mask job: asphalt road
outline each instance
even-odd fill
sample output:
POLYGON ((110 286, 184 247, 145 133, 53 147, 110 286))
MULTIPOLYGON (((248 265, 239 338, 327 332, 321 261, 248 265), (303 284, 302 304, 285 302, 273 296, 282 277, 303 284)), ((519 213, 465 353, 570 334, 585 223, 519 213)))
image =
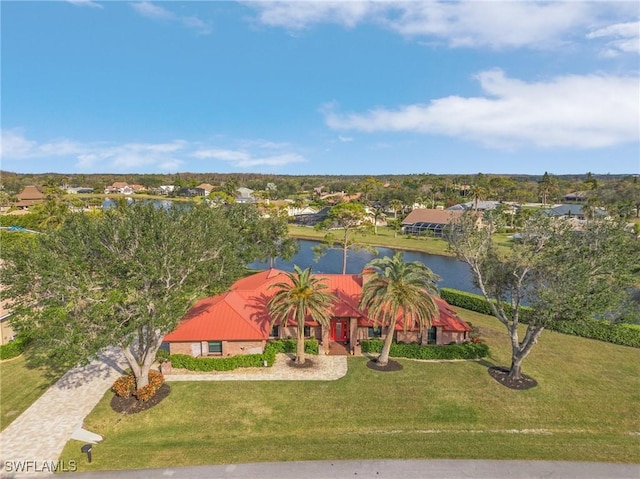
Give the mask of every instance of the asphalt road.
POLYGON ((64 476, 56 475, 55 478, 68 477, 72 479, 151 479, 157 478, 182 479, 343 479, 347 478, 406 479, 412 478, 437 479, 535 479, 539 478, 564 479, 640 479, 640 464, 630 464, 571 462, 529 461, 452 460, 379 460, 375 461, 334 461, 267 463, 187 467, 83 473, 70 473, 64 476))

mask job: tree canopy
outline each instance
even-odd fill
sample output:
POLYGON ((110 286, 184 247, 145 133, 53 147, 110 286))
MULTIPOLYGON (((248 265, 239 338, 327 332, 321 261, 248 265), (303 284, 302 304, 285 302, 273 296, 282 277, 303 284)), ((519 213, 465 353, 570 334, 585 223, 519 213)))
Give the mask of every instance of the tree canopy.
POLYGON ((34 361, 64 370, 90 358, 106 346, 116 345, 121 347, 135 375, 138 388, 145 387, 149 368, 165 334, 170 332, 195 300, 204 295, 222 291, 244 273, 246 263, 271 254, 268 240, 276 242, 279 238, 262 235, 263 243, 255 244, 254 233, 267 227, 256 211, 243 205, 212 208, 202 205, 175 205, 167 209, 145 202, 135 202, 124 209, 115 208, 96 214, 70 214, 61 227, 36 237, 32 249, 16 248, 3 252, 3 266, 0 270, 0 280, 5 287, 1 297, 10 298, 13 310, 12 321, 17 330, 28 332, 33 339, 31 354, 34 361))
POLYGON ((449 232, 448 239, 458 257, 469 264, 475 282, 488 302, 494 316, 507 327, 512 346, 512 358, 509 377, 514 380, 521 380, 521 366, 549 321, 579 321, 584 318, 600 317, 619 308, 628 296, 628 290, 639 281, 640 243, 626 230, 622 222, 602 219, 587 221, 577 230, 570 221, 552 219, 542 214, 532 216, 526 220, 521 238, 513 243, 508 254, 499 254, 491 237, 498 228, 497 217, 485 213, 484 224, 479 227, 470 215, 464 216, 449 232), (525 304, 531 308, 524 337, 520 339, 518 327, 523 320, 525 304))

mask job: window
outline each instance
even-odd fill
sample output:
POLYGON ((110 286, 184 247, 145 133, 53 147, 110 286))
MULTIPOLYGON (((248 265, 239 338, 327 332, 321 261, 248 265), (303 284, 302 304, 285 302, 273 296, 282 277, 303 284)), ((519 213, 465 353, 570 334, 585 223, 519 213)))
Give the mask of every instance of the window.
POLYGON ((437 331, 436 327, 432 326, 428 331, 427 342, 427 344, 436 344, 437 331))
POLYGON ((273 326, 272 327, 269 336, 275 338, 279 338, 279 326, 275 325, 273 326))
POLYGON ((310 326, 304 326, 304 337, 310 337, 311 335, 311 330, 310 326))
POLYGON ((222 354, 222 341, 209 341, 208 344, 208 350, 209 354, 220 355, 222 354))
POLYGON ((368 330, 368 337, 371 338, 380 338, 382 334, 382 329, 379 325, 378 327, 369 327, 368 330))

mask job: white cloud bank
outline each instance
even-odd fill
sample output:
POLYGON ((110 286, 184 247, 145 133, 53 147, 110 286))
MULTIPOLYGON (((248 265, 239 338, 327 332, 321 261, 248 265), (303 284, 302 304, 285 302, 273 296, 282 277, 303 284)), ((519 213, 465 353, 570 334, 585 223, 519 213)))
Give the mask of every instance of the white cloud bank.
POLYGON ((506 77, 502 70, 489 70, 476 75, 485 95, 480 97, 451 96, 433 100, 426 104, 413 104, 394 109, 376 108, 364 113, 337 113, 332 106, 324 112, 327 125, 335 130, 354 130, 366 132, 394 131, 445 135, 471 140, 491 147, 510 148, 533 146, 538 147, 598 148, 640 141, 640 82, 638 77, 619 77, 606 75, 562 76, 549 81, 527 82, 506 77))
POLYGON ((339 2, 297 1, 257 2, 246 2, 250 7, 256 10, 258 21, 265 25, 293 30, 300 30, 322 23, 334 23, 350 28, 366 22, 376 24, 405 36, 446 42, 450 47, 484 47, 499 48, 524 47, 543 48, 556 46, 584 37, 588 31, 596 31, 630 16, 635 20, 638 16, 638 11, 633 2, 598 2, 560 1, 554 2, 520 1, 407 1, 394 2, 343 0, 339 2))
POLYGON ((204 167, 200 169, 209 171, 218 169, 216 161, 222 161, 237 169, 245 169, 260 166, 279 168, 291 163, 297 163, 307 161, 302 155, 291 151, 292 147, 285 143, 279 143, 259 141, 243 141, 241 149, 230 149, 179 140, 161 143, 129 143, 115 144, 79 142, 67 139, 55 140, 41 143, 27 138, 22 130, 15 129, 3 129, 1 133, 0 157, 4 161, 26 160, 43 161, 49 163, 42 170, 66 160, 73 165, 71 169, 83 172, 143 172, 150 171, 177 172, 189 162, 189 168, 193 168, 193 159, 201 161, 204 167))
POLYGON ((181 23, 184 27, 195 30, 197 33, 206 35, 212 32, 211 26, 196 16, 181 16, 166 8, 147 1, 141 1, 129 4, 135 11, 144 17, 157 20, 181 23))

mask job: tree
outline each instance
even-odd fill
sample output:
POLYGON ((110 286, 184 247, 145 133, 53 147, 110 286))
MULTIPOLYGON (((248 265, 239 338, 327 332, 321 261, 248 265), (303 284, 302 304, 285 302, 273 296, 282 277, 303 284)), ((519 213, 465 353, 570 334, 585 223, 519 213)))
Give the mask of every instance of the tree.
POLYGON ((484 225, 479 227, 471 215, 464 215, 446 236, 458 257, 470 266, 474 281, 487 301, 492 313, 507 328, 512 348, 509 380, 522 380, 521 366, 549 321, 578 321, 615 310, 627 295, 626 290, 638 282, 638 265, 640 261, 640 244, 625 231, 621 223, 597 219, 588 223, 582 231, 571 230, 571 222, 551 219, 542 214, 528 218, 524 226, 521 240, 513 243, 508 254, 499 254, 491 237, 499 226, 492 214, 485 214, 484 225), (524 338, 520 340, 518 328, 525 314, 529 315, 524 338), (530 314, 522 308, 527 301, 531 308, 530 314))
POLYGON ((374 234, 377 235, 378 233, 378 220, 385 220, 386 218, 385 209, 383 205, 379 203, 372 205, 372 209, 373 224, 374 234))
MULTIPOLYGON (((363 205, 358 203, 342 203, 333 207, 329 210, 327 219, 320 226, 324 228, 328 228, 336 226, 343 230, 343 237, 340 243, 343 249, 343 261, 342 274, 346 274, 347 255, 349 246, 352 244, 350 240, 350 233, 355 229, 363 227, 367 222, 367 214, 363 205)), ((333 243, 333 239, 330 235, 325 241, 328 243, 333 243)))
POLYGON ((404 261, 403 253, 399 252, 391 258, 387 257, 375 259, 368 263, 365 268, 373 270, 373 277, 366 282, 363 287, 360 307, 367 310, 375 325, 388 326, 388 330, 381 353, 377 361, 382 367, 388 363, 390 349, 398 318, 402 317, 402 325, 405 332, 417 323, 422 331, 429 327, 431 320, 438 315, 438 308, 433 299, 438 293, 436 285, 440 278, 422 263, 418 262, 412 262, 408 263, 404 261))
POLYGON ((391 208, 394 213, 394 219, 397 219, 397 214, 402 208, 402 202, 398 199, 392 199, 389 203, 389 207, 391 208))
POLYGON ((304 328, 306 317, 326 327, 329 323, 331 315, 332 305, 336 297, 325 290, 329 287, 324 283, 324 279, 311 275, 311 267, 303 270, 294 264, 294 273, 287 273, 288 281, 279 282, 272 285, 268 288, 278 290, 268 303, 268 309, 272 317, 272 324, 279 320, 281 326, 286 327, 291 320, 295 321, 297 328, 297 335, 296 364, 305 364, 304 328))
POLYGON ((47 229, 58 228, 63 223, 65 219, 70 213, 69 205, 65 202, 52 198, 47 199, 44 203, 32 206, 33 213, 38 217, 38 225, 40 228, 47 229))
MULTIPOLYGON (((2 297, 11 299, 13 311, 12 321, 17 330, 30 332, 34 340, 31 352, 35 363, 45 363, 63 370, 88 359, 108 345, 121 347, 135 377, 138 390, 147 384, 149 371, 164 335, 172 330, 194 301, 204 295, 222 291, 244 273, 246 263, 261 255, 253 241, 251 229, 238 227, 235 221, 235 205, 227 208, 175 205, 169 209, 159 208, 148 202, 136 202, 124 209, 112 208, 100 214, 71 214, 61 228, 37 236, 37 246, 27 253, 7 253, 0 271, 0 281, 5 286, 2 297)), ((261 221, 256 211, 251 223, 258 226, 261 221)))

